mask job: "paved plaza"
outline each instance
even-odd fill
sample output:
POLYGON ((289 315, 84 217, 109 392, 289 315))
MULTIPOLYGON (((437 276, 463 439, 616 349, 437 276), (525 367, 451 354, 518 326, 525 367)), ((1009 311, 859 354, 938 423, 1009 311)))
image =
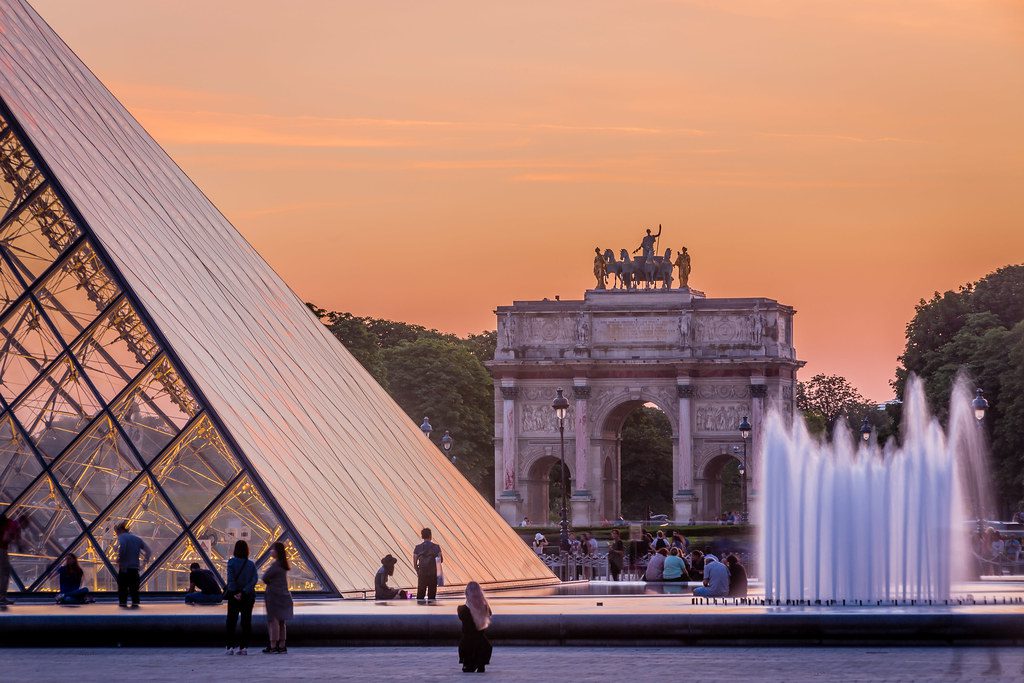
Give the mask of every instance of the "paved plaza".
MULTIPOLYGON (((1024 648, 678 648, 656 649, 646 648, 496 647, 487 680, 517 681, 594 680, 726 680, 736 683, 777 681, 798 682, 863 681, 1019 681, 1024 674, 1024 648)), ((233 681, 393 680, 438 681, 463 678, 454 648, 379 648, 294 648, 287 656, 254 654, 245 658, 224 656, 219 649, 34 649, 0 650, 3 660, 0 681, 144 681, 151 683, 216 680, 233 681)))

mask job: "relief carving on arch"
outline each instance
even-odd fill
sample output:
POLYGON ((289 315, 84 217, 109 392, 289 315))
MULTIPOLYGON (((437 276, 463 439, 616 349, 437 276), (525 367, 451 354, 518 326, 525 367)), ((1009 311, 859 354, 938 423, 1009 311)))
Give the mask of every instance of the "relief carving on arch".
POLYGON ((713 315, 699 315, 694 322, 694 332, 695 340, 699 343, 727 343, 731 344, 750 343, 753 335, 753 331, 750 320, 747 316, 711 314, 713 315))
POLYGON ((700 399, 717 400, 746 399, 750 397, 750 392, 749 383, 745 382, 736 384, 700 384, 696 385, 696 397, 700 399))
POLYGON ((695 416, 696 430, 709 432, 722 431, 735 431, 743 417, 751 415, 749 404, 731 403, 733 404, 702 404, 698 405, 695 416))
MULTIPOLYGON (((552 408, 547 404, 526 404, 518 406, 521 417, 520 428, 523 433, 532 432, 557 433, 559 429, 558 421, 552 408)), ((570 401, 564 427, 566 433, 572 433, 574 426, 574 409, 570 401)))

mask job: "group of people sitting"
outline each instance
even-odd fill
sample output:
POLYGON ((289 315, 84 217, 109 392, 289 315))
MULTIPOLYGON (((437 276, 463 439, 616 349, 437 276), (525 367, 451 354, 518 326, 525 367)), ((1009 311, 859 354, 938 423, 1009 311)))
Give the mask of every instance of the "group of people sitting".
POLYGON ((682 582, 702 580, 703 585, 694 589, 694 595, 700 597, 746 597, 748 588, 748 582, 745 568, 740 562, 736 555, 731 554, 726 557, 724 564, 714 555, 695 550, 687 554, 676 547, 661 547, 650 556, 645 573, 645 582, 682 582))

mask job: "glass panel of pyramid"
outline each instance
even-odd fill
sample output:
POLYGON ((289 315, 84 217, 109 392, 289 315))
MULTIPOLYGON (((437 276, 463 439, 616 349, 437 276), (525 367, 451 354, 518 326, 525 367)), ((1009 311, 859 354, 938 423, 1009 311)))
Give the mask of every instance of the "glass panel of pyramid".
POLYGON ((57 258, 81 235, 78 227, 67 215, 52 189, 48 188, 33 197, 0 228, 0 244, 9 258, 14 262, 18 275, 27 283, 31 283, 57 260, 57 258))
POLYGON ((112 412, 144 460, 148 462, 157 456, 199 410, 199 405, 167 358, 163 357, 155 362, 126 393, 113 404, 112 412))
POLYGON ((55 478, 86 524, 92 523, 141 472, 136 455, 105 413, 50 467, 55 478))
POLYGON ((17 503, 8 510, 9 518, 18 520, 21 527, 21 542, 19 551, 10 553, 11 565, 24 585, 28 587, 45 573, 63 551, 69 547, 84 531, 50 479, 41 480, 17 503))
MULTIPOLYGON (((116 580, 111 571, 104 562, 100 553, 92 542, 87 536, 83 536, 71 549, 71 553, 75 555, 79 565, 83 572, 82 586, 87 588, 92 592, 115 592, 117 588, 116 580)), ((64 563, 66 556, 53 566, 42 583, 37 590, 48 592, 57 592, 59 588, 58 567, 64 563)))
MULTIPOLYGON (((323 591, 322 583, 291 539, 287 538, 282 541, 284 545, 289 565, 289 570, 287 575, 289 590, 303 592, 319 592, 323 591)), ((262 576, 274 559, 267 555, 261 565, 259 574, 262 576)))
POLYGON ((23 394, 14 408, 15 417, 47 460, 53 460, 82 431, 102 409, 101 402, 91 389, 78 368, 68 356, 62 356, 23 394))
POLYGON ((13 422, 11 415, 8 411, 0 417, 0 511, 5 510, 42 472, 42 467, 37 457, 13 422))
POLYGON ((127 299, 123 298, 110 306, 108 312, 74 343, 72 352, 104 400, 111 401, 134 379, 155 356, 158 351, 157 345, 127 299))
POLYGON ((57 338, 41 316, 37 307, 30 299, 13 308, 0 324, 0 393, 7 402, 13 402, 40 374, 60 354, 61 346, 57 338))
POLYGON ((269 549, 271 544, 281 537, 284 529, 280 521, 267 505, 258 490, 246 475, 223 497, 194 528, 193 535, 204 545, 218 572, 225 574, 227 561, 232 555, 236 540, 243 540, 248 543, 251 559, 262 557, 269 549))
POLYGON ((134 484, 94 528, 93 535, 113 565, 117 563, 117 548, 116 527, 121 523, 125 523, 131 532, 141 538, 150 549, 151 557, 149 561, 153 562, 179 538, 184 531, 171 508, 149 477, 144 477, 134 484))
POLYGON ((57 267, 34 290, 35 297, 56 327, 65 342, 71 344, 121 291, 111 279, 93 249, 86 241, 62 258, 57 267))
POLYGON ((185 592, 190 584, 190 564, 197 563, 203 569, 211 569, 198 551, 190 538, 184 537, 176 545, 167 556, 151 574, 143 580, 141 587, 142 591, 167 592, 185 592))
POLYGON ((42 181, 42 177, 35 165, 4 119, 0 116, 0 220, 25 200, 42 181))
POLYGON ((152 471, 168 496, 187 522, 191 521, 210 505, 216 497, 222 494, 229 483, 241 469, 239 463, 230 453, 208 417, 203 415, 152 465, 152 471))

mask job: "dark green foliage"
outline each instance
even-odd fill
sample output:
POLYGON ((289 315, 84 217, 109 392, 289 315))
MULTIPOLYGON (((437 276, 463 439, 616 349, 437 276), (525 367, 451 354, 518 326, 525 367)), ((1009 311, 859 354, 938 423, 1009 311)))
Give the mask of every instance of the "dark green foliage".
POLYGON ((482 362, 493 358, 497 335, 494 331, 470 335, 465 339, 421 326, 396 321, 354 316, 350 313, 327 311, 307 304, 314 313, 387 391, 418 426, 426 415, 434 428, 431 438, 437 444, 447 428, 455 441, 451 455, 456 456, 456 465, 485 498, 492 501, 494 492, 493 436, 494 414, 493 382, 482 362))
POLYGON ((1024 331, 1024 264, 1004 267, 978 281, 964 286, 955 292, 935 293, 929 301, 921 300, 907 328, 907 344, 893 383, 898 397, 902 400, 909 375, 914 372, 922 379, 931 408, 942 419, 946 418, 951 389, 958 372, 964 369, 977 385, 984 389, 991 406, 984 424, 991 438, 994 482, 1002 514, 1008 514, 1024 502, 1024 331))
POLYGON ((493 499, 493 387, 490 376, 479 360, 460 343, 428 337, 400 344, 383 352, 392 397, 418 425, 424 416, 428 416, 435 431, 431 438, 437 443, 447 428, 455 441, 452 452, 456 457, 458 468, 488 500, 493 499))
POLYGON ((659 410, 645 406, 631 413, 626 419, 621 432, 621 472, 622 514, 626 519, 643 520, 650 505, 652 514, 672 514, 672 429, 668 418, 659 410))

